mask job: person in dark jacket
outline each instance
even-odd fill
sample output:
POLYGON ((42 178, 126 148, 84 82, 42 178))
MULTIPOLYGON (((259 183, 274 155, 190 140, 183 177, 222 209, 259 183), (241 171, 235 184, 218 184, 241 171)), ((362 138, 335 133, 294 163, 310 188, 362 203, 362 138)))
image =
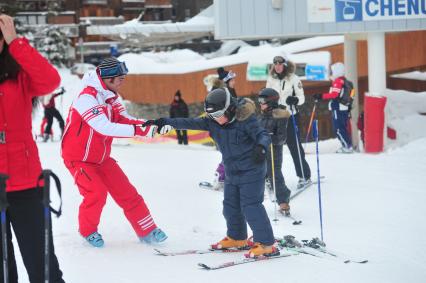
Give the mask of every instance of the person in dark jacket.
POLYGON ((290 114, 287 110, 280 108, 278 104, 279 96, 278 92, 271 88, 266 88, 260 91, 258 99, 261 110, 261 114, 259 118, 260 125, 264 127, 271 135, 273 156, 270 149, 268 152, 267 159, 267 174, 270 186, 270 190, 273 191, 273 187, 275 184, 275 197, 282 213, 289 215, 290 211, 289 200, 291 192, 286 185, 285 182, 282 171, 283 151, 283 146, 286 142, 287 136, 287 125, 290 114), (273 161, 273 171, 272 168, 272 159, 273 161))
POLYGON ((51 130, 53 122, 53 118, 56 118, 59 123, 59 124, 61 131, 61 138, 64 131, 64 121, 59 111, 56 109, 55 104, 55 98, 65 93, 65 89, 63 87, 58 90, 58 91, 53 93, 49 95, 44 96, 42 100, 42 104, 44 108, 44 117, 47 121, 47 124, 44 131, 43 142, 47 142, 51 133, 51 130))
MULTIPOLYGON (((171 103, 170 110, 170 118, 185 118, 189 117, 189 113, 187 104, 185 102, 182 98, 182 96, 180 90, 178 90, 175 94, 173 102, 171 103)), ((187 130, 176 130, 177 137, 178 141, 178 144, 182 144, 187 145, 188 143, 187 130)))
POLYGON ((253 101, 241 98, 240 100, 233 98, 227 88, 220 88, 209 92, 205 100, 204 106, 207 116, 199 118, 178 118, 172 119, 162 118, 155 120, 150 120, 144 125, 157 125, 160 132, 163 127, 170 126, 179 129, 189 129, 209 131, 211 136, 216 143, 220 152, 221 152, 226 174, 224 191, 223 212, 227 225, 227 237, 212 246, 213 249, 236 248, 244 249, 248 247, 247 234, 247 222, 251 228, 255 243, 248 252, 247 256, 251 257, 275 255, 280 253, 274 246, 274 237, 270 221, 263 204, 266 169, 266 154, 271 141, 269 134, 259 124, 255 116, 255 106, 253 101))
MULTIPOLYGON (((235 80, 236 74, 232 70, 226 71, 223 67, 217 68, 218 77, 213 80, 212 86, 211 90, 222 88, 227 88, 233 98, 237 98, 235 87, 235 80)), ((218 190, 223 190, 224 186, 225 178, 225 172, 223 162, 222 160, 218 165, 215 172, 215 180, 213 184, 213 189, 218 190)))
MULTIPOLYGON (((237 94, 235 89, 235 85, 236 81, 235 82, 236 73, 234 73, 231 69, 230 71, 226 71, 223 67, 221 67, 217 69, 218 76, 218 80, 224 83, 224 85, 219 87, 226 87, 229 91, 232 97, 237 98, 237 94)), ((214 85, 212 90, 216 87, 214 85)))
MULTIPOLYGON (((14 232, 30 282, 45 282, 44 273, 44 250, 45 246, 44 221, 44 207, 42 203, 42 190, 37 187, 37 182, 42 170, 37 147, 32 134, 32 123, 31 118, 33 103, 37 97, 51 93, 60 84, 60 77, 56 69, 31 46, 26 38, 17 38, 13 18, 5 14, 0 14, 0 173, 10 176, 6 181, 6 197, 9 205, 6 211, 6 225, 8 262, 7 262, 9 282, 18 282, 18 275, 12 238, 12 227, 14 232)), ((57 258, 55 254, 51 227, 49 231, 49 242, 50 282, 64 282, 57 258)), ((0 267, 0 281, 3 282, 4 267, 3 263, 0 267)))

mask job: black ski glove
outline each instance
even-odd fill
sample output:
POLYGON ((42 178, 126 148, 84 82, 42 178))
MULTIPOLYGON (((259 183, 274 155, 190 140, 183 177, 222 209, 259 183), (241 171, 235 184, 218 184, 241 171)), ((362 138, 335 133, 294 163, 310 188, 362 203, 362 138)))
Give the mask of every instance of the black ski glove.
POLYGON ((288 96, 286 100, 286 104, 291 105, 297 105, 299 101, 298 97, 294 96, 288 96))
POLYGON ((150 125, 154 125, 157 126, 157 133, 159 133, 160 134, 163 127, 166 126, 165 119, 163 118, 158 118, 160 119, 152 120, 148 120, 141 126, 145 127, 150 125))
POLYGON ((318 94, 314 94, 313 97, 315 101, 316 101, 322 100, 322 94, 320 93, 318 94))
POLYGON ((254 162, 259 164, 260 163, 264 162, 266 158, 266 151, 264 147, 262 145, 258 144, 258 146, 257 144, 253 150, 253 158, 254 162))

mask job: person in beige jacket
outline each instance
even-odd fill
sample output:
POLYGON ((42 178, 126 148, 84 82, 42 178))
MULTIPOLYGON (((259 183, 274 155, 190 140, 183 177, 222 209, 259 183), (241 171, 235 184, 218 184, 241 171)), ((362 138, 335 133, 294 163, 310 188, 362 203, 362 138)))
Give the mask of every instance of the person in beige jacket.
MULTIPOLYGON (((266 88, 272 88, 279 93, 279 104, 285 106, 293 115, 298 129, 299 127, 299 112, 297 106, 301 106, 305 101, 304 90, 300 79, 295 73, 295 64, 281 56, 275 56, 273 62, 268 79, 267 78, 266 88)), ((295 131, 292 118, 291 116, 287 129, 287 145, 291 154, 297 175, 299 179, 297 187, 299 189, 311 184, 311 173, 310 168, 305 158, 305 154, 300 142, 300 136, 298 131, 295 131)))

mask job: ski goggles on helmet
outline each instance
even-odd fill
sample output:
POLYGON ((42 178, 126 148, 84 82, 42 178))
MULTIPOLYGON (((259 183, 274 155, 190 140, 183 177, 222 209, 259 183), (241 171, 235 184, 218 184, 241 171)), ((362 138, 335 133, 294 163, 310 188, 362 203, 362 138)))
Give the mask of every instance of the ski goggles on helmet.
POLYGON ((273 59, 273 64, 275 65, 279 64, 283 64, 287 61, 283 58, 285 57, 279 56, 275 56, 273 59))
MULTIPOLYGON (((224 107, 221 109, 213 112, 209 112, 209 111, 209 107, 206 107, 205 111, 210 118, 213 119, 217 119, 223 117, 226 113, 226 112, 229 107, 231 101, 231 96, 228 90, 225 87, 226 95, 227 93, 226 100, 224 107)), ((214 110, 212 109, 210 109, 210 110, 214 110)))
POLYGON ((119 63, 113 66, 105 68, 99 68, 101 78, 110 78, 124 75, 128 74, 128 70, 126 66, 125 62, 119 62, 119 63))
POLYGON ((267 99, 264 97, 258 97, 258 100, 259 104, 267 104, 267 99))

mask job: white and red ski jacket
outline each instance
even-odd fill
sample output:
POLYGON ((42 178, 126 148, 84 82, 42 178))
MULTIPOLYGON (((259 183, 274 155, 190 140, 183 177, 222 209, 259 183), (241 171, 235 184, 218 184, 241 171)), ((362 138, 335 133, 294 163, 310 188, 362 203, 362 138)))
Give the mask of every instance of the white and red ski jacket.
POLYGON ((111 149, 111 144, 114 137, 133 137, 135 133, 134 125, 140 125, 145 121, 133 117, 128 114, 123 106, 119 101, 117 93, 108 90, 96 71, 92 71, 85 74, 83 78, 84 89, 74 101, 70 108, 62 141, 62 156, 65 161, 79 161, 100 164, 110 155, 111 149))

